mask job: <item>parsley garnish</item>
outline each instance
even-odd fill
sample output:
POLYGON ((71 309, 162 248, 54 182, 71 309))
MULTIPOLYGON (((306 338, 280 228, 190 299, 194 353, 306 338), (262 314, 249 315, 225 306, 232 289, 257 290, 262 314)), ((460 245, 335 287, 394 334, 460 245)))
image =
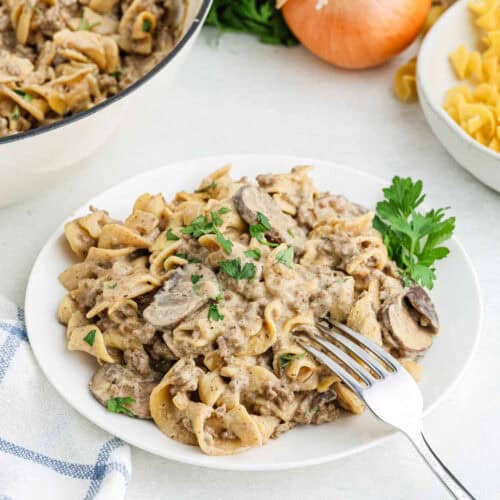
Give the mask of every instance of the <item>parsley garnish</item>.
POLYGON ((92 347, 93 346, 96 334, 96 330, 95 329, 91 329, 83 339, 88 345, 92 347))
POLYGON ((267 245, 271 247, 275 247, 279 244, 270 242, 265 239, 264 233, 269 230, 273 230, 269 220, 265 215, 260 212, 257 212, 257 223, 249 226, 249 232, 251 236, 256 238, 261 244, 267 245))
POLYGON ((288 353, 279 355, 279 365, 281 370, 285 368, 291 361, 301 359, 305 357, 306 355, 305 351, 302 353, 294 354, 288 353))
POLYGON ((146 19, 146 20, 143 21, 142 30, 144 32, 149 32, 151 29, 152 25, 151 21, 146 19))
POLYGON ((397 264, 401 271, 401 276, 406 287, 416 282, 431 290, 436 278, 434 262, 444 258, 449 254, 449 248, 439 245, 451 237, 455 227, 455 217, 444 218, 446 207, 425 212, 416 212, 417 207, 424 201, 425 197, 422 193, 423 185, 422 181, 413 182, 411 178, 402 178, 395 176, 389 188, 383 189, 385 199, 377 204, 373 227, 381 233, 389 255, 397 264))
POLYGON ((122 413, 127 415, 131 417, 135 417, 135 415, 128 407, 124 406, 135 402, 135 399, 131 397, 116 397, 108 400, 106 406, 108 411, 116 413, 122 413))
POLYGON ((201 263, 201 260, 194 258, 189 257, 187 253, 175 253, 174 255, 179 258, 185 259, 186 260, 190 263, 201 263))
POLYGON ((287 26, 280 11, 275 6, 275 0, 214 0, 205 24, 217 27, 221 32, 226 31, 233 31, 250 33, 256 35, 261 42, 268 44, 292 46, 298 43, 296 39, 287 26))
POLYGON ((167 241, 176 241, 180 239, 173 231, 170 227, 167 231, 166 236, 167 241))
POLYGON ((101 24, 100 22, 88 23, 83 16, 80 20, 79 26, 78 26, 77 30, 80 31, 88 31, 101 24))
POLYGON ((17 94, 21 96, 24 100, 28 102, 32 101, 33 97, 32 95, 20 89, 14 89, 13 91, 17 94))
POLYGON ((257 212, 257 222, 261 224, 267 230, 272 230, 272 227, 269 220, 267 216, 260 212, 257 212))
POLYGON ((231 211, 227 208, 223 207, 216 211, 211 213, 211 220, 209 223, 207 216, 201 215, 192 220, 188 225, 181 229, 181 233, 191 235, 197 239, 203 235, 208 234, 212 234, 216 233, 216 227, 220 226, 223 222, 220 216, 231 211))
POLYGON ((219 214, 216 212, 211 212, 211 219, 215 226, 218 227, 222 225, 223 223, 223 221, 219 214))
POLYGON ((19 105, 15 105, 15 106, 12 113, 11 114, 11 119, 14 120, 18 120, 20 117, 21 116, 19 107, 17 106, 19 105))
POLYGON ((260 260, 261 256, 261 252, 260 250, 256 248, 257 249, 251 249, 244 252, 244 255, 247 257, 252 258, 256 260, 260 260))
POLYGON ((191 275, 191 280, 192 284, 197 284, 203 277, 203 275, 200 275, 195 274, 191 275))
POLYGON ((208 319, 212 320, 219 321, 224 319, 224 315, 219 312, 218 307, 216 303, 211 303, 208 310, 208 319))
POLYGON ((219 264, 221 272, 223 272, 232 278, 236 280, 245 279, 250 280, 255 277, 256 270, 256 266, 252 263, 245 263, 243 268, 241 264, 241 260, 238 256, 236 259, 228 260, 221 261, 219 264))
POLYGON ((294 234, 292 230, 290 228, 287 230, 287 234, 288 233, 290 237, 294 238, 294 234))
POLYGON ((206 192, 210 190, 215 189, 217 185, 215 181, 212 181, 211 183, 195 191, 197 193, 201 193, 206 192))
POLYGON ((276 257, 276 261, 279 263, 291 268, 293 267, 294 249, 294 247, 289 247, 285 249, 278 252, 277 251, 276 257))
POLYGON ((115 289, 117 287, 117 283, 112 283, 114 284, 110 284, 108 288, 113 289, 115 289))
POLYGON ((221 232, 217 229, 216 232, 216 239, 219 244, 227 254, 230 254, 232 250, 233 246, 233 245, 232 241, 224 237, 221 232))

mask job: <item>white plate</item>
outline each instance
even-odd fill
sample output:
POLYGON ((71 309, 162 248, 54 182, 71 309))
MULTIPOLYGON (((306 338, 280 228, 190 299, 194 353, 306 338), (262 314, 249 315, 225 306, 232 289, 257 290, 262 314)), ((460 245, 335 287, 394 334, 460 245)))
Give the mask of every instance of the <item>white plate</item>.
MULTIPOLYGON (((262 447, 236 456, 212 457, 203 455, 198 448, 180 444, 163 435, 153 423, 110 413, 94 400, 88 389, 88 382, 95 368, 93 360, 86 354, 66 351, 65 327, 58 323, 56 313, 58 305, 65 292, 57 280, 58 274, 75 261, 65 243, 62 223, 38 255, 29 280, 26 296, 26 320, 29 338, 36 357, 44 373, 63 398, 83 415, 100 427, 138 447, 155 454, 181 462, 215 468, 239 470, 278 470, 321 463, 364 450, 394 433, 366 412, 362 417, 347 417, 331 424, 299 427, 262 447)), ((201 179, 211 171, 229 162, 233 163, 233 178, 269 172, 284 172, 298 164, 310 164, 316 167, 312 175, 319 189, 344 194, 354 201, 372 207, 381 197, 381 188, 390 183, 341 165, 311 159, 268 155, 233 155, 180 162, 134 177, 95 197, 69 217, 81 216, 87 212, 89 204, 108 210, 113 217, 126 218, 137 196, 144 192, 162 192, 168 199, 178 191, 195 188, 201 179)), ((481 319, 481 306, 477 279, 469 259, 458 242, 454 240, 449 243, 452 255, 438 266, 438 280, 432 295, 441 319, 441 332, 423 362, 425 375, 421 384, 427 412, 451 388, 463 371, 477 343, 481 319)))

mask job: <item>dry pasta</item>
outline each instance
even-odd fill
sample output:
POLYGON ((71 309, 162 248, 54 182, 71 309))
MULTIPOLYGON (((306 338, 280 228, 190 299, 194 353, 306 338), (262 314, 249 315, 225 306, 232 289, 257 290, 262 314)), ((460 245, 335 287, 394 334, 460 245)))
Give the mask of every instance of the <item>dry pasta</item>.
POLYGON ((482 50, 471 50, 463 45, 458 47, 450 56, 450 62, 457 78, 467 82, 451 88, 446 94, 443 106, 452 119, 469 135, 483 145, 495 151, 500 153, 500 104, 499 93, 500 75, 498 64, 500 53, 500 0, 476 0, 469 3, 469 8, 475 16, 475 24, 484 33, 482 50))

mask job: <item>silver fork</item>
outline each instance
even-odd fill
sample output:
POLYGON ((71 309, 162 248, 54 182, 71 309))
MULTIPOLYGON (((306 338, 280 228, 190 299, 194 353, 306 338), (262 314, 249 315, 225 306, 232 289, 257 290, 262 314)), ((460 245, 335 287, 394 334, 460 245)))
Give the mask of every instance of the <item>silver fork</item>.
POLYGON ((423 433, 422 422, 423 400, 418 385, 407 371, 397 360, 381 347, 345 325, 334 321, 326 320, 329 326, 317 322, 317 328, 334 342, 328 341, 322 336, 307 332, 308 340, 301 336, 296 339, 303 348, 329 368, 353 391, 359 396, 376 417, 400 430, 411 442, 433 472, 456 499, 475 499, 472 495, 449 470, 430 447, 423 433), (313 343, 318 344, 323 350, 314 347, 313 343), (363 367, 358 360, 364 363, 363 367))

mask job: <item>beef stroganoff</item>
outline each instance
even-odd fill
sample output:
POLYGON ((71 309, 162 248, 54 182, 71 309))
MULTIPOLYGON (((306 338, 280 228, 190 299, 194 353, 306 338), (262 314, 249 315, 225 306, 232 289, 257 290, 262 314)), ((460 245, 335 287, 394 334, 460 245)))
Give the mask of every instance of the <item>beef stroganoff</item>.
POLYGON ((0 137, 13 134, 46 124, 90 108, 121 91, 150 71, 169 53, 181 36, 186 20, 188 0, 4 0, 0 5, 0 137))
POLYGON ((179 192, 168 204, 161 194, 142 194, 136 201, 129 217, 123 223, 93 206, 89 214, 65 224, 65 235, 70 247, 80 261, 60 274, 60 281, 68 291, 59 308, 59 320, 67 326, 68 348, 92 354, 100 365, 89 383, 92 394, 110 411, 153 420, 164 434, 182 443, 199 446, 208 455, 232 454, 259 446, 299 424, 319 424, 336 420, 342 413, 363 413, 363 403, 339 378, 307 354, 295 340, 299 333, 315 331, 316 320, 327 317, 343 322, 393 353, 417 380, 422 369, 416 360, 431 346, 439 322, 428 294, 420 287, 405 288, 378 232, 372 228, 373 213, 339 195, 316 191, 306 166, 295 167, 290 173, 259 175, 255 184, 246 179, 231 180, 229 165, 206 177, 195 192, 179 192))

